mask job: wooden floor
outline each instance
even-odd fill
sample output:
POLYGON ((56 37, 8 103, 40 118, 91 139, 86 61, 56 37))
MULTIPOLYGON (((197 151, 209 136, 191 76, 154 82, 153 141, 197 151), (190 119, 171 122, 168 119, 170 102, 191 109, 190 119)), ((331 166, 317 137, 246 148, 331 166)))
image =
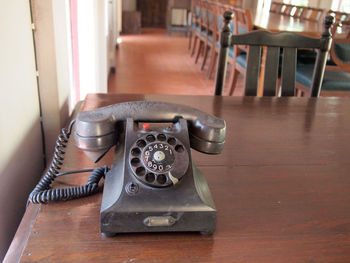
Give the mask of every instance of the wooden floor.
MULTIPOLYGON (((116 52, 116 70, 115 74, 111 74, 109 80, 109 93, 130 93, 153 94, 171 94, 194 95, 209 95, 214 94, 214 79, 209 80, 206 76, 206 67, 204 71, 200 71, 201 60, 195 65, 194 58, 190 57, 190 53, 188 49, 188 38, 177 36, 168 37, 165 30, 159 29, 143 29, 142 35, 126 35, 122 36, 122 42, 116 52)), ((242 79, 235 91, 235 95, 243 95, 242 79)), ((228 94, 227 89, 224 94, 228 94)))

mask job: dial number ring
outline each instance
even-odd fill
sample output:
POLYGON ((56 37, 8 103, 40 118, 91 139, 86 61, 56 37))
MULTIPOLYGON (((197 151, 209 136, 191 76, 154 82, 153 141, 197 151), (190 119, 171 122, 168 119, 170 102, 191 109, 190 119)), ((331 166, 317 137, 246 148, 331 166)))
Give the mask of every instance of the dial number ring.
POLYGON ((166 172, 170 170, 174 165, 175 158, 174 153, 174 149, 169 144, 161 142, 157 142, 147 145, 144 149, 142 155, 142 159, 145 167, 146 167, 153 172, 160 173, 166 172))

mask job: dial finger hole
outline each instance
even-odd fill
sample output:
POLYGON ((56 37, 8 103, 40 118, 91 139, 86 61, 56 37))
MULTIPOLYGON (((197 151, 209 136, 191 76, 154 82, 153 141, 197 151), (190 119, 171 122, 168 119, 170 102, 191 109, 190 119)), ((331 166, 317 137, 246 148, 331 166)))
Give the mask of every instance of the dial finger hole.
POLYGON ((150 183, 154 182, 155 178, 155 175, 152 173, 147 173, 145 177, 145 180, 150 183))
POLYGON ((148 135, 146 138, 147 141, 150 142, 154 142, 155 141, 155 137, 152 135, 148 135))
POLYGON ((134 148, 131 150, 131 154, 134 156, 139 156, 141 152, 142 151, 138 148, 134 148))
POLYGON ((182 152, 184 151, 184 147, 181 145, 176 145, 175 148, 176 151, 181 153, 182 152))
POLYGON ((163 134, 159 134, 157 137, 158 140, 161 141, 165 141, 166 140, 166 136, 163 134))
POLYGON ((144 176, 145 174, 145 168, 141 166, 142 167, 138 167, 136 170, 136 174, 139 176, 144 176))
POLYGON ((176 139, 172 137, 168 139, 168 143, 171 145, 175 145, 176 143, 176 139))
POLYGON ((157 182, 160 184, 165 184, 167 179, 165 175, 163 174, 161 174, 157 176, 157 182))
POLYGON ((140 163, 140 159, 138 158, 132 158, 134 159, 130 159, 132 160, 130 161, 132 166, 138 166, 140 163))
POLYGON ((142 148, 146 146, 146 144, 145 140, 138 140, 136 144, 137 144, 137 146, 142 148))

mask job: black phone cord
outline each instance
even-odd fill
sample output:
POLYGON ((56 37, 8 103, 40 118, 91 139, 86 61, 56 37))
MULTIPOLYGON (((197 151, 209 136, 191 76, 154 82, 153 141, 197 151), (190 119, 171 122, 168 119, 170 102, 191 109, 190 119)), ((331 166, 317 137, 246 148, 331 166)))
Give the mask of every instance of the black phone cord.
POLYGON ((99 168, 74 171, 59 173, 59 171, 63 163, 65 153, 64 148, 66 148, 75 120, 72 120, 67 129, 63 128, 60 135, 58 137, 55 148, 53 159, 48 170, 36 186, 29 196, 29 201, 36 204, 41 203, 47 203, 51 201, 62 201, 74 199, 88 196, 92 194, 97 190, 98 184, 102 177, 104 177, 109 170, 107 166, 97 167, 99 168), (57 177, 62 175, 82 172, 86 172, 91 170, 92 172, 88 179, 86 184, 81 186, 75 186, 67 188, 51 189, 51 184, 55 179, 57 177))

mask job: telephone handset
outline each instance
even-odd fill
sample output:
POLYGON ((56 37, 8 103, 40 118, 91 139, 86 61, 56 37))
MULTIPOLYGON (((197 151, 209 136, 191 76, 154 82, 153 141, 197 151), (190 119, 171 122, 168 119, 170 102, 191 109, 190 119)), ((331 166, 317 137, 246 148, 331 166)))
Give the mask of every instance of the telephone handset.
MULTIPOLYGON (((221 152, 225 143, 226 129, 225 121, 188 106, 162 102, 139 101, 121 103, 94 110, 79 113, 76 119, 76 128, 74 134, 75 144, 86 153, 90 159, 97 162, 112 146, 116 144, 114 163, 109 171, 105 166, 95 169, 89 179, 87 184, 74 191, 75 195, 71 197, 66 189, 48 189, 55 177, 60 175, 57 170, 49 176, 44 176, 30 196, 30 200, 35 203, 52 201, 61 199, 70 199, 88 195, 94 192, 102 176, 105 180, 101 207, 101 233, 107 236, 111 236, 117 233, 128 232, 192 231, 199 231, 203 233, 211 233, 215 230, 216 210, 205 178, 195 166, 192 160, 190 147, 201 152, 209 154, 217 154, 221 152), (59 197, 59 191, 63 193, 63 198, 59 197)), ((65 133, 63 142, 67 142, 72 128, 72 123, 65 133)))

